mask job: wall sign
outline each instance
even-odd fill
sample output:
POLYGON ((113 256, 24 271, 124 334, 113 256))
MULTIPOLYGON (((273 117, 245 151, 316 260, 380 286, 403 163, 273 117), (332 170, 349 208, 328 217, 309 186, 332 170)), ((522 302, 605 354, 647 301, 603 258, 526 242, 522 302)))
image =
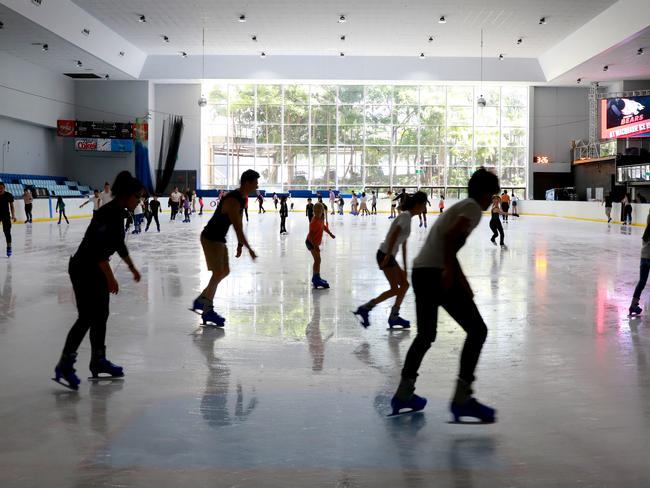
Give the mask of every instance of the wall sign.
POLYGON ((75 141, 75 151, 116 152, 132 152, 134 145, 132 139, 113 139, 91 138, 77 138, 75 141))
POLYGON ((534 156, 533 161, 533 163, 538 164, 548 164, 551 162, 549 156, 541 155, 539 156, 534 156))
POLYGON ((97 151, 98 145, 98 139, 75 139, 74 146, 76 151, 97 151))
POLYGON ((57 120, 57 135, 60 137, 73 137, 75 134, 75 120, 57 120))

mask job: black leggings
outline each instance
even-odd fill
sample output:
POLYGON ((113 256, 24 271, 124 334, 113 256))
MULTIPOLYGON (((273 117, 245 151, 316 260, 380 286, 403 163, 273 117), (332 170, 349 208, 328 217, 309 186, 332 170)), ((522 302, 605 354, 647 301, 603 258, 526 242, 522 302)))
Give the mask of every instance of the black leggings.
POLYGON ((69 221, 66 214, 64 209, 60 209, 59 212, 59 218, 58 223, 62 223, 61 222, 62 217, 66 219, 65 220, 68 224, 69 222, 69 221))
POLYGON ((246 207, 244 207, 244 211, 246 219, 247 222, 249 219, 248 212, 248 208, 246 207))
POLYGON ((173 202, 171 202, 171 215, 170 220, 175 220, 176 215, 178 214, 179 208, 179 203, 173 202))
POLYGON ((89 329, 90 331, 91 350, 96 351, 105 348, 106 323, 109 316, 109 293, 105 276, 96 263, 80 263, 71 257, 69 265, 69 272, 72 283, 78 310, 78 318, 68 334, 63 352, 65 354, 71 354, 76 352, 89 329))
POLYGON ((281 218, 281 226, 280 233, 287 232, 286 229, 286 216, 282 215, 281 218))
POLYGON ((499 213, 492 213, 491 219, 489 223, 490 228, 493 232, 493 236, 490 238, 493 243, 496 241, 496 237, 500 235, 500 245, 504 245, 504 232, 503 227, 499 218, 499 213))
POLYGON ((149 213, 147 220, 147 223, 145 231, 147 231, 149 228, 153 219, 155 221, 157 228, 157 230, 160 231, 160 225, 157 211, 156 213, 149 213))
POLYGON ((33 204, 25 204, 26 221, 27 221, 31 222, 32 218, 32 212, 33 204))
POLYGON ((438 307, 442 306, 453 319, 464 329, 467 334, 460 359, 460 369, 459 378, 471 384, 475 379, 474 374, 483 345, 487 336, 487 328, 470 294, 460 283, 454 283, 450 289, 444 289, 442 285, 442 270, 433 268, 415 268, 412 273, 412 280, 416 303, 417 327, 417 335, 407 353, 402 373, 402 378, 414 380, 417 376, 422 361, 431 344, 436 340, 438 307))
POLYGON ((8 214, 7 216, 3 216, 0 221, 1 221, 6 241, 8 247, 10 247, 12 242, 11 233, 11 227, 12 225, 11 218, 8 214))

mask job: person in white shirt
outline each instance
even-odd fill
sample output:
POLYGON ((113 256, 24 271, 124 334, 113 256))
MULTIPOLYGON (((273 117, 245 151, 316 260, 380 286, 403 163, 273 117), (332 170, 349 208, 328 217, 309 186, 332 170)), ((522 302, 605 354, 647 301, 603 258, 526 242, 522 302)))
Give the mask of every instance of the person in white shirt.
POLYGON ((178 187, 175 187, 173 192, 171 193, 170 198, 171 216, 170 221, 175 220, 175 218, 178 213, 183 196, 182 193, 179 192, 178 187))
POLYGON ((335 213, 335 203, 336 195, 334 191, 333 191, 331 187, 329 190, 329 198, 331 211, 331 215, 334 215, 335 213))
POLYGON ((480 221, 483 211, 489 207, 493 196, 500 191, 498 177, 482 167, 474 173, 468 183, 468 197, 452 206, 437 219, 413 264, 412 281, 415 295, 418 332, 406 356, 399 386, 391 402, 394 415, 399 414, 401 409, 422 410, 427 403, 426 399, 415 394, 415 383, 422 360, 436 338, 438 309, 441 305, 467 333, 460 360, 460 371, 450 409, 456 422, 465 417, 474 417, 485 423, 496 421, 496 413, 494 409, 480 403, 472 395, 471 386, 475 379, 474 374, 487 333, 487 328, 473 300, 473 293, 457 259, 457 253, 464 245, 468 237, 480 221))
POLYGON ((376 215, 377 213, 377 193, 374 192, 376 191, 372 191, 371 194, 371 214, 376 215))
POLYGON ((31 191, 25 187, 23 196, 24 206, 26 217, 25 223, 32 223, 33 198, 31 191))
POLYGON ((113 196, 110 185, 107 181, 104 186, 104 190, 100 195, 100 207, 107 204, 108 203, 113 200, 113 196))
POLYGON ((88 200, 80 205, 79 208, 81 208, 88 204, 92 202, 93 204, 93 213, 97 211, 100 207, 102 204, 101 196, 100 195, 99 190, 94 190, 94 194, 93 196, 89 196, 88 200))
POLYGON ((137 234, 141 233, 141 225, 144 217, 144 213, 143 208, 142 199, 140 198, 133 212, 134 216, 134 230, 131 234, 137 234))
POLYGON ((363 327, 369 327, 369 313, 378 304, 392 297, 396 297, 394 306, 392 307, 388 322, 390 328, 397 326, 404 328, 410 328, 410 322, 399 316, 400 307, 409 286, 407 275, 407 241, 410 234, 412 217, 419 214, 424 210, 427 200, 426 193, 418 192, 406 199, 403 205, 403 211, 391 224, 385 240, 380 246, 376 256, 379 267, 384 273, 390 285, 390 289, 362 305, 353 313, 361 318, 363 327), (395 257, 401 245, 404 269, 400 267, 395 257))

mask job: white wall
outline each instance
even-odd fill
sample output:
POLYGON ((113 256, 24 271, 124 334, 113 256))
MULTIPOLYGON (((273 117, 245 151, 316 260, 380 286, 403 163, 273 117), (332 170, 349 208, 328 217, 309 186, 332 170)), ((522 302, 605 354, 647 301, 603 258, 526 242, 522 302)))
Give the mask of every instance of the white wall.
POLYGON ((63 145, 61 138, 57 138, 55 129, 38 126, 16 120, 0 117, 0 141, 2 145, 0 157, 0 173, 16 173, 59 176, 63 175, 62 149, 63 145))
POLYGON ((151 159, 152 169, 157 167, 160 150, 160 144, 164 120, 170 114, 183 116, 184 128, 176 168, 178 170, 197 170, 197 186, 200 186, 201 156, 200 152, 201 142, 201 109, 198 105, 198 100, 201 95, 201 84, 156 84, 154 89, 155 113, 154 118, 154 132, 150 132, 150 136, 155 133, 154 152, 151 159))

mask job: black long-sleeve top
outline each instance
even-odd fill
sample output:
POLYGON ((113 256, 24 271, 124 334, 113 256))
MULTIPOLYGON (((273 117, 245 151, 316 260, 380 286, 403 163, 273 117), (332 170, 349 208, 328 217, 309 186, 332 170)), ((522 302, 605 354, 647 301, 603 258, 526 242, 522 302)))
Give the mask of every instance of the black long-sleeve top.
POLYGON ((288 215, 288 208, 286 202, 282 202, 284 203, 281 203, 280 214, 281 217, 287 217, 288 215))
POLYGON ((127 215, 125 209, 121 208, 116 200, 112 200, 95 212, 82 241, 73 258, 77 261, 93 264, 108 260, 116 251, 121 258, 128 256, 128 251, 125 242, 124 220, 127 215))

